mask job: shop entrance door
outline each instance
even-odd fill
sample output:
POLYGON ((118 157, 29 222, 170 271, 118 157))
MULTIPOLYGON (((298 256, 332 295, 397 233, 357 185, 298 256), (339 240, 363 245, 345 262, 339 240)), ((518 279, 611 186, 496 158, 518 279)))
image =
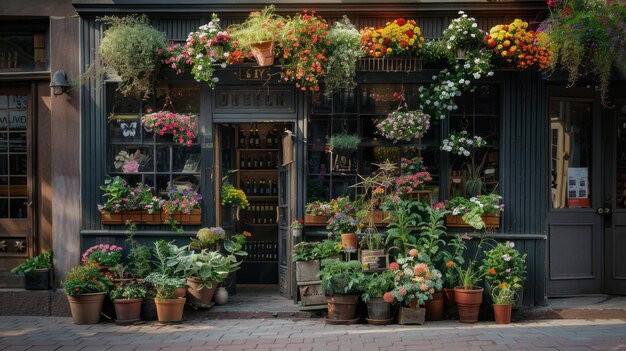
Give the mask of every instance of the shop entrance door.
MULTIPOLYGON (((32 115, 27 88, 0 88, 0 273, 5 272, 23 261, 35 252, 31 219, 32 215, 32 186, 31 147, 32 115)), ((0 277, 0 287, 7 287, 13 284, 8 277, 0 277)))
POLYGON ((626 208, 624 201, 626 197, 626 148, 626 111, 623 115, 624 129, 618 128, 619 118, 603 116, 598 101, 593 99, 555 98, 550 100, 551 182, 548 246, 547 296, 561 296, 603 294, 626 294, 626 208))

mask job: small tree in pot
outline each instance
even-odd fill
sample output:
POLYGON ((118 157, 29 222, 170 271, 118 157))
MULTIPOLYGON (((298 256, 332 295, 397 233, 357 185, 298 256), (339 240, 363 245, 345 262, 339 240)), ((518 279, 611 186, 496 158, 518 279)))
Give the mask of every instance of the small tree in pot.
POLYGON ((351 261, 345 262, 335 259, 327 259, 322 261, 322 268, 320 272, 321 284, 321 289, 327 297, 328 305, 328 313, 327 322, 337 324, 348 324, 356 322, 358 318, 355 319, 359 297, 365 277, 361 269, 361 263, 358 261, 351 261))
POLYGON ((392 311, 392 304, 395 299, 394 298, 390 291, 394 289, 395 285, 395 279, 396 273, 390 270, 385 270, 385 271, 365 276, 364 291, 361 297, 363 301, 367 303, 368 315, 367 321, 371 324, 389 324, 393 318, 392 311))

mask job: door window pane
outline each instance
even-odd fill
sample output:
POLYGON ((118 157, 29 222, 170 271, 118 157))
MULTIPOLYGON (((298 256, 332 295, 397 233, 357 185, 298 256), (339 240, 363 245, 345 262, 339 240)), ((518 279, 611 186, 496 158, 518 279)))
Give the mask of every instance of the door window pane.
POLYGON ((617 137, 616 148, 617 168, 616 199, 615 208, 626 208, 626 101, 619 102, 616 107, 618 116, 617 137))
POLYGON ((28 148, 27 134, 28 118, 27 109, 28 95, 1 95, 0 101, 0 218, 27 218, 26 206, 28 193, 27 181, 28 163, 27 146, 28 148))
POLYGON ((580 102, 553 100, 550 104, 551 134, 551 202, 553 208, 587 208, 591 206, 592 142, 592 126, 591 122, 592 106, 590 102, 580 102))

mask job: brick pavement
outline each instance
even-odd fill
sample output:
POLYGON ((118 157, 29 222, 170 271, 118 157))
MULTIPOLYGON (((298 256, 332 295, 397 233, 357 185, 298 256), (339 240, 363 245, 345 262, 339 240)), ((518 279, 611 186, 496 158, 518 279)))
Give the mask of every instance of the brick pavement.
POLYGON ((501 327, 490 322, 467 325, 454 321, 430 322, 423 326, 370 326, 366 325, 344 326, 329 326, 319 319, 299 320, 271 319, 225 320, 195 320, 176 325, 163 325, 153 323, 131 326, 118 326, 112 323, 84 326, 73 325, 70 318, 56 317, 0 317, 0 351, 37 350, 54 351, 97 350, 186 351, 217 350, 271 350, 308 351, 384 350, 388 351, 413 350, 474 350, 478 351, 515 350, 626 350, 626 320, 560 320, 528 321, 501 327))

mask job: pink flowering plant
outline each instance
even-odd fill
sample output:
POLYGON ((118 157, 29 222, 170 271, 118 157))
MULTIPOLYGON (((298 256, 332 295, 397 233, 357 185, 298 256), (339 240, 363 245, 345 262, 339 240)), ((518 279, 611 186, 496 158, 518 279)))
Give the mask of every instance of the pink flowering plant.
POLYGON ((398 194, 405 195, 415 190, 423 189, 426 183, 432 180, 430 173, 426 171, 422 171, 414 174, 404 175, 406 176, 399 177, 395 180, 396 186, 396 191, 398 194))
POLYGON ((386 138, 394 141, 394 143, 400 141, 412 141, 422 137, 430 127, 430 116, 420 111, 394 111, 386 115, 388 116, 376 125, 378 132, 386 138))
POLYGON ((413 174, 427 170, 427 167, 424 165, 422 157, 406 158, 402 157, 400 160, 400 166, 402 175, 408 175, 413 174))
POLYGON ((158 112, 144 115, 141 119, 143 125, 146 130, 151 131, 160 135, 171 134, 173 135, 173 140, 177 143, 189 147, 191 147, 193 140, 196 136, 197 125, 196 116, 178 114, 167 111, 160 111, 158 112))
MULTIPOLYGON (((192 64, 192 73, 197 81, 202 81, 207 83, 212 89, 219 80, 214 75, 216 67, 226 68, 226 61, 230 54, 232 40, 228 32, 221 29, 219 24, 220 20, 216 14, 212 14, 212 20, 207 24, 199 27, 198 31, 192 32, 188 35, 184 49, 183 57, 186 57, 185 64, 192 64)), ((178 65, 175 61, 173 64, 178 65)))
POLYGON ((390 269, 395 273, 395 288, 382 297, 387 302, 399 301, 408 307, 415 299, 418 305, 422 305, 428 300, 432 299, 432 295, 443 288, 442 274, 429 263, 430 259, 426 253, 420 252, 416 249, 410 249, 407 257, 399 257, 396 263, 390 265, 390 269))
POLYGON ((329 217, 332 215, 333 207, 330 203, 321 201, 314 201, 306 204, 305 213, 315 216, 322 216, 329 217))
POLYGON ((201 209, 201 204, 202 196, 198 193, 185 188, 183 191, 179 191, 176 189, 172 189, 169 194, 169 200, 165 201, 163 207, 166 212, 171 213, 175 211, 180 211, 185 214, 190 214, 193 210, 201 209))
POLYGON ((84 263, 90 262, 94 262, 99 265, 102 266, 112 267, 120 263, 122 255, 123 248, 119 246, 106 244, 99 244, 93 246, 89 248, 82 254, 81 261, 84 263))
POLYGON ((157 52, 164 64, 174 69, 177 74, 181 74, 188 70, 192 68, 193 61, 189 54, 182 45, 174 42, 170 42, 169 46, 164 49, 159 48, 157 52))

